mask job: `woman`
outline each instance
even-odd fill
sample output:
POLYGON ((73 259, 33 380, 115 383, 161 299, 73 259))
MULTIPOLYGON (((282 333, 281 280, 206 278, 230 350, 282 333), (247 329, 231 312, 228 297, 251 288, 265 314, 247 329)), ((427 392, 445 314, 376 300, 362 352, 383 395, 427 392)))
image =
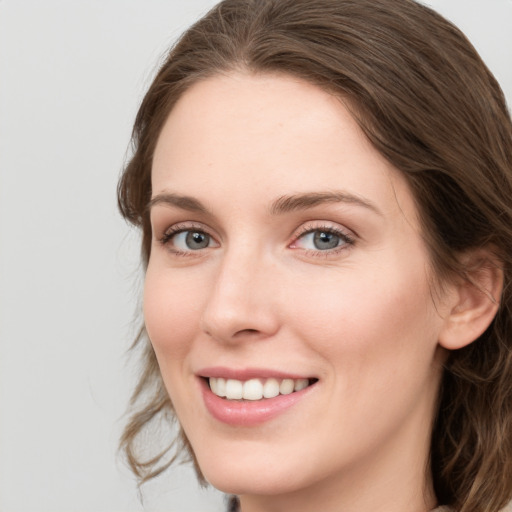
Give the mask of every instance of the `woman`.
POLYGON ((178 446, 192 457, 200 479, 238 497, 230 505, 243 511, 364 511, 423 512, 446 506, 457 512, 498 511, 512 498, 511 260, 512 256, 512 126, 501 89, 468 41, 455 27, 434 12, 410 0, 225 0, 185 33, 170 53, 142 102, 134 127, 134 152, 119 183, 119 204, 124 217, 142 229, 142 254, 146 270, 143 329, 138 339, 145 344, 145 369, 133 398, 134 413, 121 441, 133 470, 143 482, 161 472, 173 461, 170 447, 148 461, 137 456, 137 439, 152 422, 177 416, 182 430, 178 446))

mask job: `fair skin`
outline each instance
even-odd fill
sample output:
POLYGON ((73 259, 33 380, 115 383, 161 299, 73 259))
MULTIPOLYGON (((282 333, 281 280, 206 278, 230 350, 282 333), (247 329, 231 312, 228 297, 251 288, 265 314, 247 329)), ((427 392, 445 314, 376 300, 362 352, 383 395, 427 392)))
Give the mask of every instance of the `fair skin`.
POLYGON ((314 86, 286 75, 257 75, 234 73, 210 78, 193 85, 176 104, 162 130, 153 158, 151 220, 154 238, 145 282, 144 309, 146 326, 171 400, 205 478, 220 490, 241 495, 242 512, 340 512, 424 512, 435 507, 436 502, 427 468, 431 427, 444 354, 438 340, 452 340, 455 349, 459 338, 448 335, 459 294, 448 284, 441 294, 432 292, 432 274, 427 250, 421 235, 415 203, 403 177, 370 145, 342 101, 314 86), (275 398, 241 401, 217 397, 209 388, 207 377, 224 377, 238 381, 292 378, 309 386, 288 403, 275 398))

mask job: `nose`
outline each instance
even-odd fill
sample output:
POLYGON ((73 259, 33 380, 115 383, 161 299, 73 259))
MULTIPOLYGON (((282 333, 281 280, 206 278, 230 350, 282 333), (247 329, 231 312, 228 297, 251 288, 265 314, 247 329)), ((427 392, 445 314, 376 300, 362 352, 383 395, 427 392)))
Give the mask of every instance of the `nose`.
POLYGON ((204 332, 217 341, 225 343, 238 343, 247 339, 255 340, 269 338, 279 330, 278 308, 276 306, 276 289, 277 283, 275 271, 270 263, 265 264, 262 260, 255 255, 238 253, 225 256, 216 271, 214 285, 203 311, 201 328, 204 332))

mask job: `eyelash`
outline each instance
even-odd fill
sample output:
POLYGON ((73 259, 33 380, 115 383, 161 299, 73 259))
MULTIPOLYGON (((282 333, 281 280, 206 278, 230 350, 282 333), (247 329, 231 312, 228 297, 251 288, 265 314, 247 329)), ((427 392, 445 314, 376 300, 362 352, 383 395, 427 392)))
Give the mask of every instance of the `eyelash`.
POLYGON ((291 247, 308 234, 316 232, 326 233, 334 235, 340 238, 343 243, 339 246, 329 250, 309 249, 302 249, 307 256, 314 256, 327 257, 339 254, 339 253, 348 249, 355 244, 356 241, 355 236, 340 228, 330 225, 322 225, 311 223, 303 226, 293 235, 293 241, 288 245, 291 247))
MULTIPOLYGON (((293 236, 293 241, 288 244, 288 247, 294 249, 293 245, 308 234, 316 232, 328 233, 338 237, 344 243, 338 247, 326 250, 312 249, 303 249, 304 253, 309 256, 315 256, 326 257, 336 255, 342 251, 346 250, 355 244, 355 237, 342 229, 329 225, 306 224, 299 229, 293 236)), ((200 255, 201 250, 193 250, 185 251, 177 249, 171 246, 170 242, 178 234, 189 231, 195 231, 208 235, 211 239, 215 240, 213 236, 202 225, 181 223, 169 227, 162 236, 158 239, 159 243, 165 247, 176 256, 192 257, 196 257, 200 255)))
POLYGON ((202 225, 181 223, 182 224, 177 224, 170 227, 165 231, 162 237, 158 239, 159 243, 165 247, 171 252, 175 255, 180 256, 188 257, 193 256, 199 256, 195 253, 200 251, 183 251, 172 247, 170 243, 173 238, 177 235, 184 232, 190 231, 194 231, 205 234, 213 238, 209 233, 202 225))

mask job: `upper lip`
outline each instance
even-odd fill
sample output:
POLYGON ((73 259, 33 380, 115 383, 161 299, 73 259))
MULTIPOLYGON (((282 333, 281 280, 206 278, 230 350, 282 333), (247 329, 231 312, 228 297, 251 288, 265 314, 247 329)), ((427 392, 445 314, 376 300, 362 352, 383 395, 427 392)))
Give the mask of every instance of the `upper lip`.
POLYGON ((247 368, 241 369, 225 367, 210 367, 199 370, 196 374, 200 377, 206 378, 210 377, 232 379, 244 381, 256 378, 296 379, 311 378, 314 376, 287 372, 265 368, 247 368))

